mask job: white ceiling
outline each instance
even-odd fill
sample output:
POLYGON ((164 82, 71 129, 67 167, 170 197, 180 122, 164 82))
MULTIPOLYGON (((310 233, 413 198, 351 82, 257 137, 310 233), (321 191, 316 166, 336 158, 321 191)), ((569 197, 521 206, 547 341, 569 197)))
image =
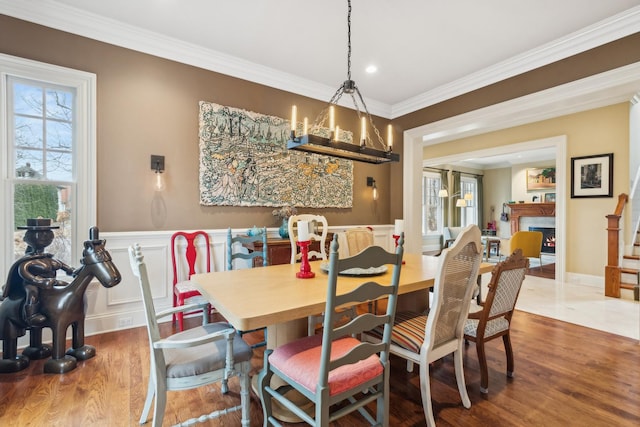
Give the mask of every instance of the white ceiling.
POLYGON ((504 168, 519 164, 542 162, 555 159, 556 151, 555 147, 551 148, 543 148, 534 150, 520 151, 496 155, 496 153, 486 157, 472 157, 449 163, 452 165, 482 170, 500 168, 504 168))
MULTIPOLYGON (((352 0, 352 74, 372 113, 392 118, 627 35, 640 30, 640 0, 519 0, 464 0, 448 1, 426 0, 352 0), (368 75, 364 69, 374 63, 379 71, 368 75)), ((347 77, 347 0, 306 1, 294 0, 181 0, 34 0, 26 1, 0 0, 1 13, 100 40, 188 63, 326 101, 347 77)))
MULTIPOLYGON (((352 79, 356 81, 371 113, 390 119, 640 31, 640 0, 519 0, 464 0, 448 1, 426 0, 352 0, 352 79), (364 69, 371 64, 377 66, 378 72, 369 75, 364 69)), ((304 1, 298 0, 133 0, 32 0, 28 1, 0 0, 0 13, 121 46, 197 66, 318 99, 328 101, 347 76, 347 0, 304 1)), ((553 159, 553 150, 529 152, 463 160, 455 164, 481 169, 509 166, 524 161, 539 161, 553 159)), ((475 133, 481 133, 483 126, 465 124, 450 128, 440 140, 472 134, 467 129, 476 127, 475 133)), ((425 133, 425 142, 436 143, 441 131, 425 133)), ((638 89, 631 85, 621 97, 638 89)))

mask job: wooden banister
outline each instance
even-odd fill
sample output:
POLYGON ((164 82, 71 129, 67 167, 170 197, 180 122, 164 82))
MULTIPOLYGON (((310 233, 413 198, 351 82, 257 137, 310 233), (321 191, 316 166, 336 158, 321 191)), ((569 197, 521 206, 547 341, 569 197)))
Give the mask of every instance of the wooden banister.
POLYGON ((619 264, 620 220, 625 206, 628 201, 628 195, 623 193, 618 196, 618 202, 613 214, 607 215, 607 264, 605 267, 605 296, 620 298, 621 268, 619 264))

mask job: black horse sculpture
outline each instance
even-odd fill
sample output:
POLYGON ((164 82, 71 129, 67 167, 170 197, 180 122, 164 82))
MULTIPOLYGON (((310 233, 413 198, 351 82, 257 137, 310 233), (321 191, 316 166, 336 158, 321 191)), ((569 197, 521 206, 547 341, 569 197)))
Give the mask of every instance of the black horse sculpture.
POLYGON ((84 327, 86 303, 85 298, 85 290, 94 277, 104 286, 108 288, 117 285, 121 280, 121 276, 104 246, 106 241, 99 239, 99 229, 93 226, 90 230, 90 240, 84 242, 83 257, 81 261, 82 266, 73 272, 74 280, 67 284, 39 289, 39 311, 44 317, 43 322, 37 326, 27 321, 24 310, 25 298, 24 293, 12 293, 0 305, 0 337, 3 341, 3 357, 0 361, 0 372, 16 372, 26 368, 29 364, 29 359, 40 359, 51 356, 44 366, 44 371, 48 373, 63 373, 73 370, 77 364, 77 359, 84 360, 95 357, 95 348, 84 344, 84 327), (17 355, 17 339, 25 334, 30 329, 30 345, 24 350, 22 355, 17 355), (42 330, 46 326, 52 330, 52 346, 42 344, 42 330), (72 346, 65 354, 66 338, 66 330, 72 325, 72 346))

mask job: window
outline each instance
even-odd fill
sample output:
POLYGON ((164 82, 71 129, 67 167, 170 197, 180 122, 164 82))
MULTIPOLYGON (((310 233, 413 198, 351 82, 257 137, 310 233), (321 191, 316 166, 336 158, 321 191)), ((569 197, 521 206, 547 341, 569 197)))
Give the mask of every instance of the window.
POLYGON ((0 231, 0 242, 12 257, 3 257, 0 263, 6 272, 13 262, 25 253, 26 245, 23 241, 24 231, 17 228, 26 225, 27 218, 39 217, 51 218, 58 229, 54 230, 55 240, 45 250, 69 265, 76 265, 81 255, 82 243, 88 236, 88 228, 95 224, 95 75, 0 54, 0 118, 3 184, 0 188, 0 195, 4 208, 0 231))
POLYGON ((477 179, 474 177, 461 176, 461 187, 460 191, 461 197, 471 193, 471 198, 466 200, 466 207, 460 208, 461 222, 461 226, 464 227, 471 224, 477 224, 478 220, 477 193, 477 179))
POLYGON ((443 210, 442 201, 438 196, 439 191, 442 187, 440 174, 432 172, 423 172, 422 199, 422 234, 425 235, 442 233, 443 225, 443 210))

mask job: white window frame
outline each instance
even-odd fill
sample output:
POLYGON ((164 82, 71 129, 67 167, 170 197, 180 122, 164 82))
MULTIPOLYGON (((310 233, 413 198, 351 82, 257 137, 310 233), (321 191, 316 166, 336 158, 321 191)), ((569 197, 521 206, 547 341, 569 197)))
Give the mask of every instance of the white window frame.
POLYGON ((463 198, 465 194, 470 192, 472 195, 472 201, 467 202, 468 206, 463 208, 455 208, 457 209, 461 209, 461 226, 466 227, 467 225, 474 224, 482 228, 478 222, 478 197, 477 195, 478 181, 476 177, 462 175, 460 179, 461 183, 460 198, 463 198))
MULTIPOLYGON (((7 111, 8 101, 7 97, 8 91, 7 85, 8 75, 21 78, 74 88, 76 92, 76 101, 74 107, 76 122, 74 138, 73 156, 76 186, 76 193, 72 199, 72 207, 74 214, 72 229, 72 245, 71 260, 80 260, 83 243, 88 238, 89 228, 96 225, 97 216, 96 133, 96 74, 53 65, 8 55, 0 54, 0 130, 0 151, 1 155, 0 172, 2 183, 0 187, 0 198, 3 206, 0 221, 0 244, 4 247, 3 254, 13 254, 13 243, 14 211, 13 198, 12 176, 14 157, 10 155, 13 151, 9 122, 11 118, 11 112, 7 111)), ((2 256, 0 260, 1 271, 7 272, 14 261, 12 256, 2 256)))
MULTIPOLYGON (((426 229, 425 223, 426 221, 426 197, 427 197, 425 188, 427 179, 435 179, 441 182, 439 188, 443 188, 443 184, 441 181, 441 176, 439 173, 427 171, 423 171, 422 190, 422 216, 421 220, 422 226, 422 230, 426 229)), ((447 199, 437 199, 437 204, 438 230, 430 232, 423 232, 423 236, 427 236, 438 235, 442 234, 443 230, 444 222, 443 207, 443 203, 446 203, 447 199)))

